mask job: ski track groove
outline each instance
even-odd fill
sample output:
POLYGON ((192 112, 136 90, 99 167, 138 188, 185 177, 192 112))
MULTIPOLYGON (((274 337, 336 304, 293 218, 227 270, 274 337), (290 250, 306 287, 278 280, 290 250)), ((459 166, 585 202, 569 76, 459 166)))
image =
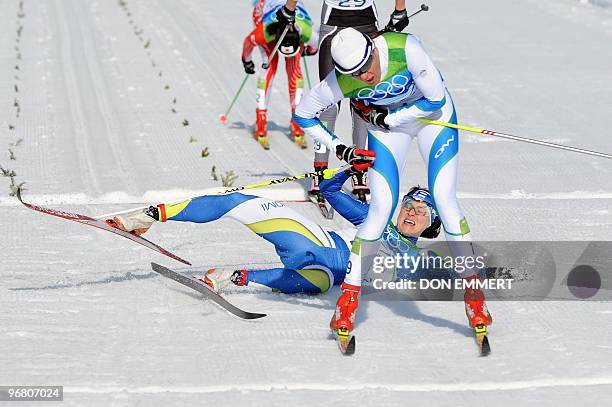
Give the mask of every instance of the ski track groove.
POLYGON ((72 42, 70 36, 67 23, 64 17, 63 8, 64 1, 60 0, 55 0, 54 5, 55 17, 55 21, 58 28, 58 36, 61 45, 60 49, 66 88, 68 99, 67 101, 72 121, 72 136, 80 154, 77 154, 80 170, 81 177, 84 184, 89 186, 83 190, 93 190, 99 193, 101 190, 99 179, 94 174, 92 151, 90 147, 90 140, 85 136, 86 132, 86 126, 84 120, 84 114, 81 107, 82 103, 77 85, 76 76, 73 67, 73 53, 71 49, 72 42))
MULTIPOLYGON (((96 51, 96 43, 93 30, 83 30, 83 21, 87 20, 91 28, 96 27, 96 22, 91 20, 89 11, 82 9, 84 2, 72 0, 69 5, 64 1, 68 24, 72 32, 78 35, 73 38, 80 38, 82 47, 84 60, 89 74, 89 78, 94 94, 89 96, 94 97, 98 123, 102 125, 98 133, 93 129, 82 136, 90 139, 95 136, 92 145, 94 151, 93 155, 98 156, 104 150, 104 159, 101 163, 103 168, 98 168, 97 174, 104 174, 109 172, 113 173, 113 187, 120 189, 125 186, 129 190, 133 190, 136 184, 134 177, 137 172, 129 163, 128 157, 122 157, 121 148, 117 145, 121 142, 117 138, 118 130, 113 123, 118 121, 109 105, 107 89, 102 71, 103 67, 99 62, 101 61, 96 51), (116 176, 115 169, 120 172, 116 176)), ((86 95, 84 99, 89 99, 86 95)))
POLYGON ((238 386, 229 385, 199 386, 144 386, 140 387, 98 386, 94 387, 80 386, 68 386, 64 388, 65 393, 109 394, 117 393, 140 394, 178 393, 187 394, 204 394, 230 392, 259 391, 267 392, 271 391, 288 390, 293 391, 304 390, 334 392, 341 391, 357 391, 370 390, 408 393, 441 392, 459 393, 464 392, 479 392, 525 390, 544 388, 593 386, 605 386, 612 385, 612 377, 606 376, 599 377, 539 379, 516 381, 494 382, 495 381, 473 382, 438 383, 388 384, 379 383, 363 384, 297 383, 287 383, 275 385, 265 384, 242 383, 238 386))
POLYGON ((94 27, 99 29, 89 10, 83 8, 84 2, 80 0, 72 0, 73 10, 78 10, 79 14, 77 20, 76 29, 84 41, 84 50, 89 72, 92 73, 91 77, 98 107, 102 117, 106 136, 104 141, 108 142, 112 155, 117 165, 115 168, 120 169, 121 173, 119 178, 128 190, 134 190, 139 183, 136 179, 138 173, 125 153, 121 145, 127 146, 128 144, 119 139, 120 132, 115 123, 119 123, 118 116, 111 106, 108 92, 109 88, 108 84, 104 81, 105 76, 101 70, 105 66, 99 62, 103 60, 97 51, 99 47, 94 34, 94 30, 83 30, 83 21, 87 20, 90 27, 94 27))

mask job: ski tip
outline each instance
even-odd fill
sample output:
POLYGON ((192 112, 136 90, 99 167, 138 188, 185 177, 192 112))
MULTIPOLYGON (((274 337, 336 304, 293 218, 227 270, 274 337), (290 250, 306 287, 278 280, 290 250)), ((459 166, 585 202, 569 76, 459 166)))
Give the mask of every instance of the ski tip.
POLYGON ((187 265, 192 266, 192 265, 193 264, 188 261, 178 257, 177 257, 174 259, 182 263, 187 265))
POLYGON ((481 348, 481 356, 488 356, 491 352, 491 350, 488 338, 487 336, 484 336, 482 341, 481 348))
POLYGON ((247 319, 252 320, 262 318, 267 316, 267 314, 253 313, 249 313, 249 315, 243 319, 247 319))
POLYGON ((22 197, 21 196, 21 192, 22 188, 20 187, 18 187, 16 191, 16 196, 19 201, 23 203, 22 197))
POLYGON ((349 356, 353 355, 355 352, 356 345, 356 341, 355 336, 352 336, 345 350, 344 355, 349 356))

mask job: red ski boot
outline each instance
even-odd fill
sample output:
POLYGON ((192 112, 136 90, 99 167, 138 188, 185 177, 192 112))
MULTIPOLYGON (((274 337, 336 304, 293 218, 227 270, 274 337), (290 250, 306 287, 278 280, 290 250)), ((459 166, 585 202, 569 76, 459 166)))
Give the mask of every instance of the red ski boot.
POLYGON ((307 148, 307 143, 305 137, 304 132, 299 126, 292 118, 290 121, 290 132, 291 140, 295 142, 299 147, 303 149, 307 148))
POLYGON ((255 138, 265 150, 269 149, 269 143, 267 135, 267 109, 256 109, 256 122, 254 132, 253 134, 255 138))
POLYGON ((347 338, 353 329, 353 325, 358 304, 358 297, 360 289, 360 286, 351 285, 344 282, 341 284, 342 295, 338 298, 335 312, 330 322, 330 328, 337 334, 339 338, 347 338))
MULTIPOLYGON (((464 294, 464 298, 466 314, 468 318, 470 327, 473 328, 486 326, 492 324, 492 318, 487 308, 484 293, 478 288, 467 288, 464 294)), ((467 280, 479 279, 479 276, 476 275, 465 278, 467 280)))

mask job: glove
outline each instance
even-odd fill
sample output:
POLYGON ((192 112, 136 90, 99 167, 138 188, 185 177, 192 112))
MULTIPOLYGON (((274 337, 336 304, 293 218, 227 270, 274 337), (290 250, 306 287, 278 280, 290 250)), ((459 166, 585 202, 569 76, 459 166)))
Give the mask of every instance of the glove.
POLYGON ((351 99, 351 106, 356 114, 363 120, 374 125, 384 129, 389 130, 389 126, 384 121, 388 114, 388 110, 385 108, 373 105, 369 105, 359 100, 355 100, 351 99))
POLYGON ((314 55, 318 52, 318 48, 317 48, 309 45, 305 47, 303 54, 305 56, 310 56, 314 55))
POLYGON ((255 66, 253 62, 254 61, 248 61, 242 60, 243 65, 245 73, 250 74, 255 74, 255 66))
POLYGON ((343 160, 350 164, 352 169, 359 171, 363 171, 372 166, 374 162, 376 155, 374 151, 361 149, 358 149, 354 146, 349 147, 345 145, 341 144, 336 147, 336 155, 338 159, 343 160))
POLYGON ((404 10, 396 10, 391 14, 389 22, 385 28, 385 31, 394 31, 401 32, 409 25, 409 21, 407 12, 404 8, 404 10))
POLYGON ((291 10, 284 6, 278 10, 276 14, 276 19, 280 25, 280 31, 282 32, 287 25, 293 26, 295 22, 296 15, 295 10, 291 10))

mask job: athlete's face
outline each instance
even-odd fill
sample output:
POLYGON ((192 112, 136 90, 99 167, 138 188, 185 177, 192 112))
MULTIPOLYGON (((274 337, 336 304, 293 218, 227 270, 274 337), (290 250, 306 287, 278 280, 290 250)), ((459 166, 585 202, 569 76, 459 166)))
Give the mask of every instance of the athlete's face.
POLYGON ((429 221, 430 213, 429 209, 425 203, 420 201, 411 201, 410 203, 402 207, 398 216, 396 225, 398 229, 404 236, 417 237, 429 226, 430 220, 429 221))
POLYGON ((380 60, 378 50, 375 46, 374 48, 374 58, 370 67, 367 71, 360 74, 357 78, 369 85, 375 85, 379 83, 381 79, 381 75, 380 60))

